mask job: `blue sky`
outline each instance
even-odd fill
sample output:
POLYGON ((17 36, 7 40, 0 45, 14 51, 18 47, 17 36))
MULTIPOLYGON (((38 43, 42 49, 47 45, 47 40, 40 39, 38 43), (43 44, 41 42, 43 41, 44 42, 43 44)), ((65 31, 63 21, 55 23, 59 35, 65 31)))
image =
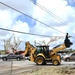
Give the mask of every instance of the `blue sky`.
POLYGON ((32 0, 35 5, 37 2, 37 0, 32 0))
POLYGON ((75 0, 67 0, 69 6, 75 7, 75 0))
POLYGON ((30 27, 34 27, 36 25, 36 21, 24 15, 20 15, 18 16, 16 21, 20 21, 19 20, 23 22, 27 22, 29 26, 30 27))
MULTIPOLYGON (((34 20, 24 15, 19 15, 17 18, 17 22, 19 20, 23 22, 27 22, 30 27, 32 27, 36 25, 36 20, 34 20)), ((36 6, 37 1, 38 0, 32 0, 32 1, 36 6)))
MULTIPOLYGON (((22 12, 30 16, 47 24, 50 26, 51 26, 56 29, 61 31, 62 32, 66 33, 64 34, 63 34, 55 30, 40 23, 26 16, 11 9, 1 4, 0 5, 0 27, 5 28, 11 29, 24 32, 31 33, 39 34, 43 35, 54 36, 66 36, 64 35, 68 32, 71 36, 75 37, 75 0, 33 0, 33 4, 30 0, 0 0, 0 2, 2 2, 22 12), (38 3, 49 10, 50 11, 54 14, 59 17, 67 23, 65 24, 63 23, 58 20, 49 14, 38 7, 37 8, 36 3, 38 3)), ((43 37, 37 36, 27 35, 27 34, 25 35, 17 33, 14 33, 15 34, 17 38, 19 37, 23 42, 21 45, 21 48, 24 49, 24 42, 28 41, 29 41, 33 44, 34 44, 34 40, 38 41, 43 40, 41 41, 45 40, 46 44, 52 37, 46 38, 48 37, 43 37)), ((8 39, 13 33, 13 32, 9 32, 3 31, 0 30, 0 49, 4 49, 4 45, 2 39, 8 39)), ((59 40, 49 44, 51 48, 59 44, 63 43, 64 39, 61 39, 59 40)), ((73 48, 75 48, 75 43, 75 39, 71 38, 71 40, 74 44, 72 47, 73 48)))

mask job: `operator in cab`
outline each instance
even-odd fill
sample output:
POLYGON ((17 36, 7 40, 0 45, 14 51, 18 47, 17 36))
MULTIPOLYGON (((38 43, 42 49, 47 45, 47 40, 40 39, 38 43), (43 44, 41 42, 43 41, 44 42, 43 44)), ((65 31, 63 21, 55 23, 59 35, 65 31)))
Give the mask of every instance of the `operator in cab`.
POLYGON ((65 40, 64 41, 65 45, 67 48, 71 46, 73 44, 69 39, 69 37, 72 37, 67 34, 69 33, 66 33, 65 40))

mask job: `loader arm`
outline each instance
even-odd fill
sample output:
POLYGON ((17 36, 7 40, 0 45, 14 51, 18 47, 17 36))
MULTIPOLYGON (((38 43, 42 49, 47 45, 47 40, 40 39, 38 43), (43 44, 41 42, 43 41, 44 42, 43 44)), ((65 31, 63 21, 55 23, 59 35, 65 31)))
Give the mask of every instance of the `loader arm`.
POLYGON ((30 61, 34 61, 34 56, 36 49, 35 47, 28 42, 26 42, 26 47, 24 53, 22 55, 26 56, 27 52, 28 53, 30 57, 30 61))
POLYGON ((56 53, 61 50, 64 50, 66 48, 65 44, 62 44, 57 47, 53 48, 50 54, 50 56, 55 54, 56 53))
POLYGON ((25 57, 28 52, 28 47, 26 47, 24 52, 22 53, 23 57, 24 55, 25 57))
POLYGON ((69 48, 73 43, 70 42, 70 43, 65 44, 67 43, 64 43, 58 46, 53 48, 50 54, 50 56, 53 55, 59 51, 66 49, 64 48, 69 48), (66 45, 68 44, 68 46, 66 45))
POLYGON ((25 47, 26 45, 25 50, 22 54, 24 56, 26 56, 27 52, 28 54, 30 49, 29 48, 30 43, 28 42, 26 42, 25 45, 25 47))

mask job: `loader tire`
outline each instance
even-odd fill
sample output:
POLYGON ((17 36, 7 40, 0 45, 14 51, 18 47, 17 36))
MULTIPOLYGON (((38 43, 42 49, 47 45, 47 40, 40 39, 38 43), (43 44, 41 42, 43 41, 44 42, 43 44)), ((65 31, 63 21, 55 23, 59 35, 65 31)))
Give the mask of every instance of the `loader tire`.
POLYGON ((40 56, 41 57, 37 56, 39 57, 36 57, 35 62, 37 65, 44 65, 45 63, 45 62, 44 58, 40 56))
POLYGON ((55 58, 52 62, 53 65, 55 66, 60 65, 59 61, 56 59, 55 58))

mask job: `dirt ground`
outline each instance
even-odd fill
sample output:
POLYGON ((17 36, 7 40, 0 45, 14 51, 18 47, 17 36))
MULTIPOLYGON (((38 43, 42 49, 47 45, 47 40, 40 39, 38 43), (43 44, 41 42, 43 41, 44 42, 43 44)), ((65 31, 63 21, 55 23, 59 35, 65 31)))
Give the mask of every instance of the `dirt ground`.
POLYGON ((43 66, 45 67, 40 66, 38 67, 31 67, 32 69, 25 71, 21 73, 15 74, 18 75, 75 75, 75 67, 68 66, 66 67, 52 66, 43 66))

